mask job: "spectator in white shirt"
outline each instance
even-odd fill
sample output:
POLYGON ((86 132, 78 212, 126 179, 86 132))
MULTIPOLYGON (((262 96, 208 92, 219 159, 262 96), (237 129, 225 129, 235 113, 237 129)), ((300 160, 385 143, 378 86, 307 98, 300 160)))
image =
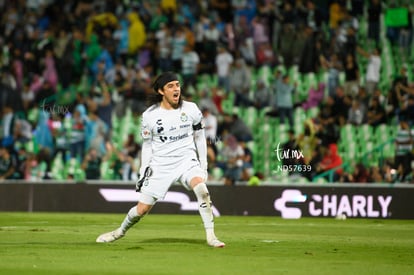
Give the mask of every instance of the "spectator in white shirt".
POLYGON ((232 66, 234 60, 232 55, 223 47, 219 45, 218 49, 218 53, 215 60, 217 74, 218 76, 218 86, 224 89, 228 95, 230 89, 230 77, 229 79, 231 64, 232 66))
POLYGON ((379 48, 374 48, 372 52, 373 53, 369 53, 359 47, 357 47, 357 49, 358 53, 369 59, 366 70, 366 91, 368 95, 372 95, 377 87, 378 84, 380 80, 381 61, 380 50, 379 48))

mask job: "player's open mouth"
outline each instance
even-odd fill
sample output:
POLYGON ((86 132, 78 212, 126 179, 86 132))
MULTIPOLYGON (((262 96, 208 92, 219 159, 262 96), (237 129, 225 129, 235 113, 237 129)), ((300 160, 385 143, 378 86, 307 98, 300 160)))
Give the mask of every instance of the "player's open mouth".
POLYGON ((180 95, 180 93, 174 93, 173 96, 174 99, 178 99, 180 95))

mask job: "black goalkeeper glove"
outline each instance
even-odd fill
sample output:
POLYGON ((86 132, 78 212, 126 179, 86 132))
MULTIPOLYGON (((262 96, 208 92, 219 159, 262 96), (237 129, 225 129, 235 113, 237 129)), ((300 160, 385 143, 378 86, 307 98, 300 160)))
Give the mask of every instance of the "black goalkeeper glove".
POLYGON ((144 172, 143 175, 139 175, 139 178, 137 182, 136 183, 136 192, 140 192, 141 188, 143 184, 152 174, 152 170, 149 166, 147 167, 146 167, 144 172))

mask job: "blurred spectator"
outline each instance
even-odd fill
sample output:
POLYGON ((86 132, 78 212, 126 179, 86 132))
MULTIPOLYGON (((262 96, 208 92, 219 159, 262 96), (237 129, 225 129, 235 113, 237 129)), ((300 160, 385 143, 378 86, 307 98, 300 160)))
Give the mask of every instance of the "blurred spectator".
MULTIPOLYGON (((317 46, 317 42, 316 35, 314 31, 311 27, 305 27, 303 31, 303 35, 304 43, 303 47, 298 55, 300 56, 298 66, 299 64, 299 72, 304 74, 309 73, 316 73, 320 66, 319 61, 320 54, 319 50, 317 46)), ((293 47, 298 43, 296 41, 293 47)))
POLYGON ((396 177, 395 174, 395 169, 393 169, 391 164, 387 162, 385 162, 381 168, 382 178, 383 176, 384 182, 389 183, 394 183, 396 177))
POLYGON ((219 114, 222 114, 223 112, 223 108, 222 103, 225 98, 225 96, 220 88, 216 87, 214 87, 211 89, 212 93, 211 98, 215 105, 219 114))
POLYGON ((186 44, 187 44, 184 30, 182 27, 178 27, 175 31, 171 42, 171 55, 172 65, 175 71, 181 71, 182 67, 182 58, 186 44))
POLYGON ((383 176, 382 176, 380 167, 378 167, 374 166, 370 168, 369 175, 369 182, 376 183, 380 183, 384 182, 383 176))
POLYGON ((23 107, 26 113, 34 104, 35 96, 34 92, 30 89, 30 85, 29 85, 28 81, 26 81, 23 86, 21 96, 23 107))
POLYGON ((161 0, 160 2, 160 6, 163 13, 164 14, 166 15, 168 19, 168 23, 171 24, 174 22, 174 18, 177 11, 177 4, 176 0, 161 0))
MULTIPOLYGON (((221 132, 219 129, 219 133, 227 132, 232 135, 239 141, 248 142, 253 140, 253 137, 251 129, 247 126, 245 122, 236 114, 231 115, 229 114, 225 114, 224 117, 224 121, 222 126, 221 124, 221 132)), ((224 136, 223 133, 222 136, 224 136)))
POLYGON ((157 41, 157 50, 156 50, 158 54, 158 68, 163 72, 169 71, 172 69, 171 52, 171 46, 172 42, 171 29, 165 24, 161 24, 159 30, 155 33, 155 37, 157 41))
POLYGON ((14 122, 14 130, 13 134, 14 138, 14 143, 20 143, 24 144, 31 140, 32 138, 32 126, 27 120, 20 118, 17 117, 14 122))
POLYGON ((402 60, 405 60, 409 58, 411 54, 412 41, 413 29, 413 22, 412 15, 414 14, 414 10, 410 7, 408 3, 402 4, 402 7, 406 9, 408 14, 407 17, 408 21, 406 25, 399 28, 398 39, 399 50, 402 60))
POLYGON ((345 95, 350 95, 348 96, 354 97, 356 96, 358 92, 359 80, 359 69, 354 55, 348 53, 345 58, 344 66, 345 78, 344 89, 345 95))
POLYGON ((320 113, 318 117, 319 119, 317 127, 317 136, 323 146, 328 146, 328 145, 333 143, 337 143, 339 138, 339 127, 335 118, 333 114, 334 111, 335 113, 335 109, 330 109, 325 106, 320 113))
POLYGON ((92 110, 88 113, 88 117, 85 124, 86 149, 89 150, 93 148, 99 156, 103 157, 106 153, 105 144, 108 131, 108 127, 103 120, 99 118, 97 111, 92 110))
POLYGON ((321 8, 316 5, 315 4, 315 0, 308 0, 307 2, 306 0, 307 16, 307 26, 311 27, 312 28, 316 31, 319 31, 322 25, 323 17, 323 16, 320 9, 321 8))
POLYGON ((341 1, 339 0, 333 0, 330 5, 329 8, 329 26, 331 33, 335 32, 335 31, 338 27, 340 23, 343 19, 344 18, 344 14, 345 8, 341 5, 341 1))
POLYGON ((124 142, 123 147, 123 148, 126 152, 127 156, 131 157, 132 158, 137 158, 141 150, 141 145, 135 141, 134 135, 130 133, 129 135, 128 133, 127 140, 124 142))
POLYGON ((410 95, 404 104, 401 109, 400 115, 405 117, 405 119, 411 128, 414 124, 414 95, 410 95))
POLYGON ((105 123, 107 128, 110 129, 112 128, 112 114, 113 106, 108 86, 105 82, 101 74, 100 74, 98 78, 98 82, 94 88, 93 92, 90 95, 90 97, 87 101, 87 107, 89 111, 97 112, 100 119, 105 123))
POLYGON ((241 178, 243 163, 244 151, 242 147, 234 136, 228 135, 225 139, 224 145, 220 153, 222 157, 224 162, 222 165, 224 169, 224 184, 229 186, 235 185, 236 181, 239 181, 241 178))
POLYGON ((184 50, 182 57, 181 64, 181 73, 183 78, 184 90, 187 94, 191 91, 189 90, 195 90, 197 82, 197 75, 198 75, 200 59, 198 54, 194 51, 190 45, 185 45, 184 50))
POLYGON ((133 180, 137 180, 138 178, 136 174, 136 170, 134 164, 134 158, 128 155, 126 151, 124 150, 118 150, 114 149, 112 154, 114 159, 113 159, 110 167, 113 169, 114 173, 114 179, 117 180, 128 181, 133 180))
POLYGON ((333 178, 333 182, 338 181, 342 173, 342 168, 338 167, 342 165, 342 159, 338 153, 337 150, 337 145, 335 144, 329 144, 325 151, 325 152, 321 161, 318 166, 317 171, 320 172, 324 172, 335 168, 337 167, 339 168, 334 171, 333 178))
POLYGON ((86 108, 80 104, 76 108, 71 118, 69 118, 71 127, 69 130, 69 136, 68 140, 69 144, 70 156, 72 158, 76 158, 80 161, 82 160, 85 152, 85 125, 87 116, 86 115, 86 108))
POLYGON ((317 88, 313 87, 315 86, 310 87, 307 100, 301 104, 302 107, 305 111, 312 108, 318 107, 321 103, 324 97, 325 93, 325 87, 326 87, 325 83, 319 83, 317 88))
POLYGON ((251 106, 251 101, 249 97, 251 78, 251 72, 250 68, 246 66, 245 62, 242 58, 238 58, 235 62, 233 67, 231 69, 229 78, 230 84, 230 89, 232 93, 235 93, 235 99, 234 106, 251 106))
POLYGON ((269 87, 268 87, 263 79, 259 78, 256 82, 256 88, 254 91, 254 97, 253 101, 254 107, 259 110, 266 107, 270 107, 272 99, 272 93, 269 87))
POLYGON ((50 86, 53 91, 56 91, 58 83, 58 75, 55 64, 55 60, 54 55, 52 50, 46 50, 45 59, 44 58, 45 68, 42 75, 45 82, 49 83, 50 86))
POLYGON ((386 123, 387 119, 386 118, 386 114, 385 110, 381 104, 379 103, 379 99, 375 97, 373 97, 371 101, 369 108, 368 106, 367 117, 367 123, 372 126, 375 127, 381 124, 386 123))
POLYGON ((6 180, 9 179, 14 179, 15 177, 16 170, 17 166, 17 161, 5 146, 0 145, 0 181, 6 180))
POLYGON ((352 5, 351 14, 354 16, 360 17, 362 16, 364 11, 365 1, 363 0, 351 0, 351 7, 352 5))
POLYGON ((49 128, 50 128, 53 139, 54 150, 53 153, 53 160, 60 153, 62 158, 62 162, 65 164, 69 156, 67 156, 67 152, 69 152, 68 143, 68 139, 66 129, 64 126, 63 119, 61 115, 59 114, 52 114, 52 115, 49 121, 49 128))
POLYGON ((217 117, 213 114, 212 114, 208 108, 203 108, 202 110, 205 133, 205 136, 209 144, 210 142, 214 148, 217 141, 217 132, 218 122, 217 117))
POLYGON ((280 123, 284 124, 286 119, 288 120, 290 128, 293 129, 293 94, 295 93, 295 89, 296 83, 295 86, 290 84, 290 78, 287 74, 283 76, 276 79, 272 86, 276 94, 275 99, 276 108, 278 111, 280 118, 280 123))
POLYGON ((151 90, 150 88, 150 84, 146 78, 141 75, 142 71, 143 70, 138 70, 140 71, 137 71, 135 76, 131 82, 130 91, 129 89, 129 94, 127 97, 127 104, 130 105, 132 113, 135 115, 140 115, 145 109, 148 96, 148 94, 151 90))
POLYGON ((118 24, 117 28, 113 33, 113 37, 112 37, 117 45, 116 48, 116 56, 120 58, 125 63, 128 55, 129 32, 128 31, 128 21, 124 19, 121 19, 118 24))
POLYGON ((50 155, 48 151, 44 149, 42 149, 36 154, 30 154, 26 161, 26 166, 25 164, 26 170, 26 180, 35 181, 39 181, 44 179, 48 179, 48 174, 50 163, 50 155))
POLYGON ((213 22, 209 22, 208 28, 205 29, 203 33, 204 35, 204 44, 201 56, 201 58, 203 66, 203 72, 205 72, 209 74, 213 74, 216 70, 215 65, 215 60, 210 57, 216 57, 217 59, 217 50, 220 34, 220 33, 216 26, 215 22, 211 21, 213 22))
POLYGON ((348 120, 347 122, 353 125, 357 125, 356 126, 363 124, 366 120, 366 108, 359 100, 355 99, 356 100, 353 100, 351 108, 349 109, 348 116, 348 120))
POLYGON ((1 136, 0 134, 1 139, 1 143, 0 145, 5 146, 10 146, 13 144, 14 140, 14 136, 15 122, 17 118, 14 113, 12 108, 9 106, 4 106, 3 110, 2 111, 2 119, 0 122, 1 136))
POLYGON ((242 39, 241 43, 238 49, 239 52, 241 57, 245 60, 247 65, 249 66, 253 66, 257 64, 256 61, 256 56, 253 44, 253 40, 250 38, 244 38, 246 39, 242 39))
POLYGON ((368 14, 368 38, 373 40, 376 44, 378 46, 380 42, 380 34, 381 26, 380 21, 382 10, 382 5, 381 0, 370 0, 369 2, 367 14, 368 14))
POLYGON ((229 94, 230 90, 230 72, 231 66, 233 63, 233 57, 223 46, 219 46, 217 55, 215 59, 216 70, 218 78, 218 86, 226 91, 226 94, 229 94))
POLYGON ((357 47, 357 52, 369 60, 368 61, 368 62, 366 70, 366 90, 368 95, 372 95, 378 84, 380 80, 381 62, 380 49, 378 48, 374 48, 371 53, 369 53, 364 50, 360 47, 357 47))
MULTIPOLYGON (((123 79, 127 78, 128 71, 122 59, 118 58, 115 63, 115 64, 112 68, 108 69, 105 75, 104 76, 104 80, 110 85, 118 85, 117 81, 121 81, 121 79, 123 79)), ((102 77, 99 81, 103 81, 102 77)))
POLYGON ((101 175, 101 172, 100 167, 102 162, 102 158, 98 155, 98 153, 96 149, 92 147, 92 148, 89 149, 87 154, 86 154, 81 166, 84 171, 85 171, 86 179, 91 180, 96 180, 100 179, 101 175))
POLYGON ((242 167, 242 171, 240 179, 243 181, 249 181, 249 180, 253 175, 253 154, 245 142, 241 142, 239 143, 243 149, 244 153, 244 155, 242 158, 243 163, 242 167))
POLYGON ((46 148, 50 150, 51 152, 53 149, 53 139, 51 131, 48 124, 49 119, 50 115, 49 113, 45 111, 40 111, 39 114, 38 120, 35 128, 33 134, 33 136, 35 140, 37 145, 41 148, 46 148))
POLYGON ((351 182, 362 183, 368 183, 369 181, 369 170, 362 164, 360 163, 356 165, 353 172, 351 182))
POLYGON ((355 60, 356 54, 357 44, 358 40, 356 36, 357 29, 358 27, 358 23, 354 24, 352 24, 346 29, 346 33, 343 37, 344 41, 341 44, 340 54, 342 62, 346 62, 347 55, 351 55, 355 60))
POLYGON ((269 37, 263 21, 261 18, 262 17, 256 17, 252 20, 251 25, 252 23, 252 35, 255 48, 259 48, 259 46, 269 42, 269 37))
POLYGON ((16 48, 15 47, 13 55, 12 68, 12 73, 16 82, 16 88, 19 92, 23 87, 24 80, 23 69, 23 63, 20 49, 16 48))
POLYGON ((404 179, 411 170, 411 166, 413 145, 413 134, 407 121, 405 117, 401 116, 398 130, 396 135, 395 142, 395 156, 394 163, 395 167, 401 174, 401 180, 404 181, 404 179))
POLYGON ((276 57, 272 48, 271 44, 267 42, 268 43, 263 43, 258 46, 256 52, 256 66, 260 68, 261 67, 266 66, 273 67, 277 65, 278 63, 277 57, 276 57))
POLYGON ((129 23, 128 36, 128 51, 129 55, 133 55, 137 53, 137 52, 145 43, 147 38, 147 34, 143 23, 140 18, 139 14, 136 12, 132 12, 127 15, 128 20, 129 20, 130 25, 129 23))
POLYGON ((328 93, 330 96, 334 96, 336 89, 339 85, 339 75, 342 70, 342 65, 336 54, 332 54, 329 59, 329 60, 322 58, 323 63, 324 67, 328 70, 328 93))
MULTIPOLYGON (((310 165, 316 156, 317 151, 317 147, 320 141, 317 136, 317 132, 315 124, 312 120, 309 119, 304 122, 304 132, 298 135, 296 142, 298 146, 304 157, 302 161, 306 165, 310 165)), ((293 142, 293 131, 291 130, 289 137, 289 141, 293 142)))
POLYGON ((56 100, 56 96, 55 98, 56 93, 53 89, 51 85, 48 81, 42 81, 40 85, 39 90, 36 92, 35 101, 41 105, 38 105, 44 109, 51 105, 53 106, 56 100))
MULTIPOLYGON (((212 94, 209 94, 209 90, 210 89, 206 88, 200 91, 200 98, 198 104, 200 109, 208 109, 214 115, 218 115, 219 113, 219 111, 214 101, 214 98, 212 94)), ((217 89, 215 89, 213 87, 212 91, 217 89)), ((220 104, 222 103, 217 103, 220 104)))
MULTIPOLYGON (((300 150, 298 142, 295 136, 295 134, 293 130, 289 130, 288 133, 288 140, 284 143, 281 145, 283 152, 289 152, 298 151, 300 150)), ((295 158, 287 157, 282 159, 282 164, 287 166, 290 167, 304 162, 304 160, 303 159, 299 160, 295 158)), ((297 172, 295 171, 290 171, 289 169, 289 174, 293 174, 297 172)), ((303 136, 300 138, 303 139, 303 136)))
POLYGON ((222 19, 226 24, 231 23, 232 23, 234 19, 234 15, 233 13, 231 0, 212 0, 210 4, 212 9, 216 12, 217 12, 218 17, 222 19))
POLYGON ((16 168, 15 177, 17 179, 25 179, 26 164, 26 160, 27 160, 29 154, 26 148, 26 144, 16 143, 15 146, 14 151, 16 152, 14 155, 16 159, 17 164, 16 168))

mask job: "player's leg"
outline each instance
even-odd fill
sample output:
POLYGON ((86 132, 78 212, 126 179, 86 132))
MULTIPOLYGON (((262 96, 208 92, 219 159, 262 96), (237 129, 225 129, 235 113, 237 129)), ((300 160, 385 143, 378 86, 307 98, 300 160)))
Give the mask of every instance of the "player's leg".
POLYGON ((214 218, 212 210, 212 204, 208 190, 204 179, 200 177, 195 177, 190 180, 190 185, 194 192, 197 198, 200 216, 201 216, 206 232, 206 236, 208 245, 215 247, 224 247, 226 243, 219 241, 215 235, 214 228, 214 218))
POLYGON ((133 206, 129 211, 123 221, 120 227, 113 231, 105 233, 101 235, 97 238, 96 242, 103 243, 112 242, 119 239, 123 237, 126 233, 132 226, 140 221, 142 217, 143 217, 149 212, 156 201, 153 197, 145 194, 141 194, 140 199, 137 205, 133 206))

